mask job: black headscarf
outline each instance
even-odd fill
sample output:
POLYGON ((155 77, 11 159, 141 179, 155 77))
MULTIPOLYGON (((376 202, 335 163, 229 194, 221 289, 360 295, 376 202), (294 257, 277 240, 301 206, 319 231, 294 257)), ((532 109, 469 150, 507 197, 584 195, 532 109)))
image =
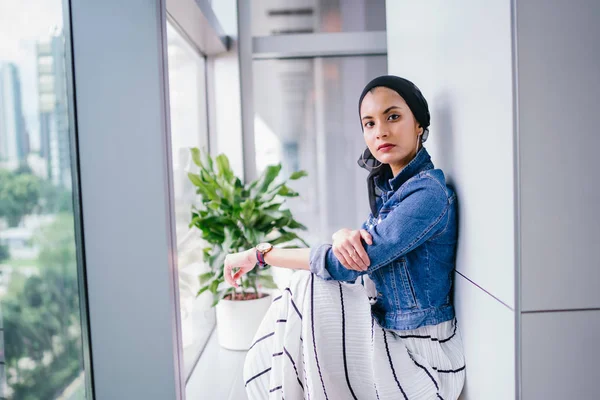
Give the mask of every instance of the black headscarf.
MULTIPOLYGON (((416 120, 424 130, 421 139, 422 143, 426 141, 429 133, 430 115, 427 102, 418 87, 408 80, 403 78, 391 75, 385 75, 374 79, 366 85, 361 94, 358 105, 360 119, 360 107, 365 96, 373 89, 377 87, 385 87, 395 91, 403 98, 413 114, 416 120)), ((372 214, 376 217, 378 213, 376 202, 378 195, 376 191, 375 179, 380 176, 384 179, 391 179, 393 175, 389 164, 383 164, 378 167, 379 163, 367 148, 361 155, 358 160, 359 166, 366 169, 370 172, 367 180, 369 200, 370 207, 372 214)), ((364 129, 361 120, 361 129, 364 129)))

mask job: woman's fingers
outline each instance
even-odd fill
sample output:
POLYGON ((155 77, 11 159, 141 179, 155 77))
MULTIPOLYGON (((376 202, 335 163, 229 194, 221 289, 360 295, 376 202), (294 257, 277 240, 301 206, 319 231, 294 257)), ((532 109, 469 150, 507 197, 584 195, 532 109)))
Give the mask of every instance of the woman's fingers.
POLYGON ((227 256, 224 262, 224 278, 227 283, 234 287, 238 288, 237 280, 244 274, 243 269, 239 269, 236 273, 233 273, 234 266, 231 261, 230 256, 227 256))
POLYGON ((350 240, 350 244, 360 259, 365 270, 370 264, 370 260, 367 254, 361 241, 361 234, 357 233, 350 240))
POLYGON ((349 269, 359 271, 365 271, 370 265, 370 260, 361 240, 364 240, 368 245, 372 245, 373 242, 372 237, 366 230, 362 229, 357 231, 341 230, 337 232, 333 235, 334 243, 333 247, 334 253, 343 266, 349 269))
POLYGON ((234 282, 236 287, 240 286, 238 285, 237 284, 237 280, 241 278, 241 276, 245 273, 242 268, 234 274, 232 279, 233 279, 234 282))
POLYGON ((344 254, 346 258, 351 263, 352 269, 359 271, 366 270, 367 266, 362 259, 359 253, 358 253, 351 242, 344 249, 344 254))
POLYGON ((229 284, 232 286, 237 287, 236 283, 232 276, 232 266, 226 262, 224 268, 224 278, 228 284, 229 284))
POLYGON ((340 249, 334 246, 333 250, 336 257, 344 267, 351 270, 355 270, 351 263, 346 256, 340 249))
POLYGON ((371 245, 373 244, 372 240, 372 236, 364 229, 362 229, 358 232, 360 232, 360 235, 365 242, 369 245, 371 245))

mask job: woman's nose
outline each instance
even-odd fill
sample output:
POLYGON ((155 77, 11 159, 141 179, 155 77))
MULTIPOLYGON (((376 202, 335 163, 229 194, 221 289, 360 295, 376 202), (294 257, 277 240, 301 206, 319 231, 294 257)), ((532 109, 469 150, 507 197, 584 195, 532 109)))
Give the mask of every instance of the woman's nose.
POLYGON ((389 134, 388 130, 386 129, 380 129, 377 133, 377 138, 387 137, 389 134))

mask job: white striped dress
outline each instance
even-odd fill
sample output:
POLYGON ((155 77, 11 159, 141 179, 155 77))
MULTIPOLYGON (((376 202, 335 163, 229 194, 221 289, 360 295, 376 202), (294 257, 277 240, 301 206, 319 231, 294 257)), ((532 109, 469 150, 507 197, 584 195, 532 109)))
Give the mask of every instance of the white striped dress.
POLYGON ((460 394, 466 376, 461 337, 455 320, 407 331, 393 331, 381 328, 371 315, 369 296, 363 285, 323 280, 308 271, 298 271, 292 275, 289 286, 273 302, 256 334, 253 344, 247 355, 244 367, 244 381, 249 400, 270 399, 308 399, 312 400, 363 399, 385 400, 390 399, 420 400, 433 399, 456 400, 460 394))

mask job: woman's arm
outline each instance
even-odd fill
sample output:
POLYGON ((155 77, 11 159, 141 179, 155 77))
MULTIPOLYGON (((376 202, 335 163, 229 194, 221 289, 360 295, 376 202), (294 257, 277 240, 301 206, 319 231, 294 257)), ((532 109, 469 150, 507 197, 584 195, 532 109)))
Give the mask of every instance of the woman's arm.
MULTIPOLYGON (((272 249, 265 257, 265 263, 285 268, 309 270, 324 280, 352 281, 361 275, 372 272, 418 247, 438 232, 450 205, 445 191, 440 184, 432 178, 426 177, 415 182, 405 189, 406 193, 403 199, 377 227, 367 230, 372 242, 364 248, 370 264, 367 269, 348 269, 337 257, 330 244, 310 249, 272 249)), ((257 261, 255 250, 251 249, 244 252, 228 255, 225 260, 225 279, 232 285, 238 287, 236 280, 255 267, 257 261), (241 268, 233 275, 232 268, 241 268)))
MULTIPOLYGON (((310 270, 310 249, 305 248, 301 249, 286 249, 274 248, 264 256, 265 262, 270 265, 285 268, 297 270, 310 270)), ((256 252, 255 248, 238 253, 231 254, 226 256, 224 264, 224 277, 227 282, 233 286, 238 287, 237 280, 243 275, 254 269, 257 263, 256 252), (233 268, 240 268, 234 275, 232 272, 233 268)))
POLYGON ((372 238, 372 245, 366 246, 365 250, 370 261, 369 269, 362 271, 350 270, 345 267, 335 255, 331 245, 327 244, 313 249, 311 253, 310 270, 324 280, 352 281, 361 275, 372 272, 411 251, 429 239, 444 228, 447 213, 451 205, 441 184, 431 177, 424 177, 413 182, 404 189, 402 199, 383 221, 373 228, 367 230, 372 238))
MULTIPOLYGON (((310 248, 290 249, 274 248, 265 255, 264 258, 265 262, 269 265, 296 270, 309 270, 310 268, 309 264, 310 260, 310 248)), ((256 253, 254 252, 253 258, 256 259, 256 253)))

